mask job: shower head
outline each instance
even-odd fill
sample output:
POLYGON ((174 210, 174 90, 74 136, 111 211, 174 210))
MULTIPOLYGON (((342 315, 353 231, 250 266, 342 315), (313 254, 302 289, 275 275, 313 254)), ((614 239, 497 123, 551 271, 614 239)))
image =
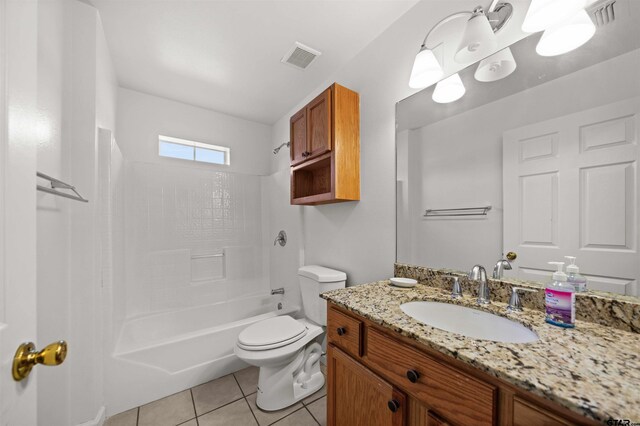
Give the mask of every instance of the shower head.
POLYGON ((283 143, 273 150, 273 153, 274 155, 278 153, 283 146, 287 146, 288 147, 290 146, 290 142, 285 142, 287 143, 283 143))

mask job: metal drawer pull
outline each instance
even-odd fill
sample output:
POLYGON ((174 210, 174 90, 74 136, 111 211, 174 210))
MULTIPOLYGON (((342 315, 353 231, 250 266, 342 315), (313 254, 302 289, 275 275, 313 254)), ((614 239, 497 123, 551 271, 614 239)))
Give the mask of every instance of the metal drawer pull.
POLYGON ((400 403, 397 400, 393 399, 388 402, 388 407, 393 413, 397 412, 400 407, 400 403))
POLYGON ((406 375, 408 379, 411 383, 416 383, 418 380, 420 376, 420 374, 415 370, 408 370, 406 373, 406 375))
POLYGON ((338 327, 337 330, 337 332, 339 336, 344 336, 342 335, 346 334, 346 329, 343 327, 338 327))

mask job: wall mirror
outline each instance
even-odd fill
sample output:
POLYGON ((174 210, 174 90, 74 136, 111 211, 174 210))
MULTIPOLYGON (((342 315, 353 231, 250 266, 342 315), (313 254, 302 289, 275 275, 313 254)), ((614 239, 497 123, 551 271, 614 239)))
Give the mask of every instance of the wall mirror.
POLYGON ((458 73, 467 92, 458 101, 442 104, 433 101, 433 85, 398 103, 396 119, 397 185, 397 262, 467 272, 475 263, 484 265, 489 275, 504 252, 517 252, 517 257, 504 277, 547 282, 553 270, 548 261, 567 261, 564 256, 575 256, 581 273, 589 279, 589 289, 639 296, 640 262, 639 248, 640 216, 640 175, 638 171, 640 118, 640 2, 633 0, 596 2, 587 10, 596 27, 595 35, 579 49, 558 56, 544 57, 535 52, 542 33, 531 34, 509 46, 518 67, 508 77, 492 82, 479 82, 474 76, 479 64, 471 65, 458 73), (605 6, 613 8, 603 21, 597 9, 605 6))

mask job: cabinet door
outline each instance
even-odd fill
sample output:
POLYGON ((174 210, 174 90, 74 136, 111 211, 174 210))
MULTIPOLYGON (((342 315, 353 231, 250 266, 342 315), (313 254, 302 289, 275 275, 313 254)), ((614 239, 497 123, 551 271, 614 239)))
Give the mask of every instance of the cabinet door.
POLYGON ((300 163, 306 159, 307 145, 307 131, 306 108, 304 108, 290 118, 290 149, 291 165, 295 165, 300 163))
POLYGON ((329 344, 328 351, 329 372, 328 389, 328 424, 335 426, 400 426, 404 424, 405 408, 406 404, 405 397, 402 393, 338 349, 329 344))
POLYGON ((331 135, 331 91, 330 87, 308 104, 306 108, 307 120, 307 148, 308 152, 307 159, 315 157, 330 151, 332 146, 331 135))
POLYGON ((548 426, 568 426, 572 423, 555 415, 540 407, 534 405, 515 396, 513 404, 513 426, 527 426, 531 425, 548 426))
POLYGON ((450 424, 448 423, 432 411, 428 411, 427 416, 427 426, 450 426, 450 424))

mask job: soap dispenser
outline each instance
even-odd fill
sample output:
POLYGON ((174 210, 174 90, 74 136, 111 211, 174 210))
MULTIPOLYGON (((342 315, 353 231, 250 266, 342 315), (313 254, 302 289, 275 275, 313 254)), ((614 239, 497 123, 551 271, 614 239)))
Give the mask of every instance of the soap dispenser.
POLYGON ((564 256, 571 263, 566 267, 567 273, 567 282, 575 287, 576 292, 585 292, 587 289, 587 281, 585 277, 579 274, 579 267, 575 263, 577 257, 569 256, 564 256))
POLYGON ((547 285, 545 290, 546 322, 560 327, 569 328, 575 327, 575 287, 567 282, 567 276, 563 271, 564 262, 549 262, 549 264, 554 265, 558 270, 552 274, 552 281, 547 285))

